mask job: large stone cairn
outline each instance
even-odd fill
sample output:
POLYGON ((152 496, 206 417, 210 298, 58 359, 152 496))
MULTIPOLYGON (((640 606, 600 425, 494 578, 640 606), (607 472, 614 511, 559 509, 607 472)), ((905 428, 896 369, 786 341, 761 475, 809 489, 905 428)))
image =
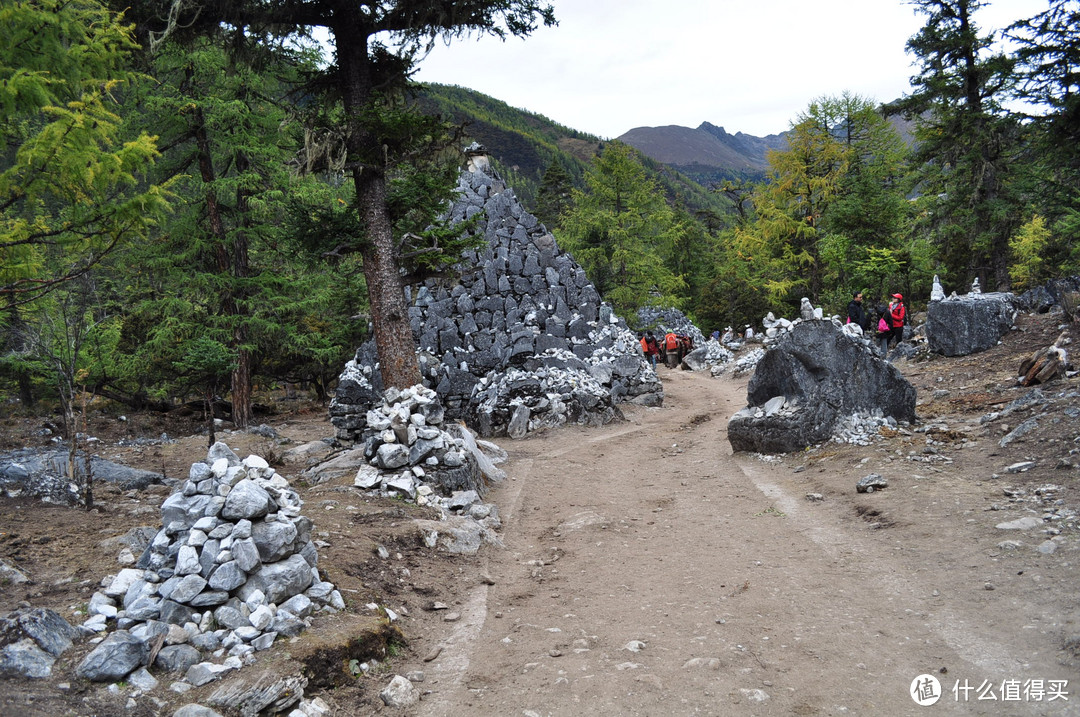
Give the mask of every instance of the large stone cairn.
POLYGON ((995 346, 1014 324, 1017 311, 1017 299, 1014 294, 1006 292, 983 293, 975 281, 970 292, 964 296, 958 296, 954 293, 947 298, 930 301, 927 307, 927 318, 924 330, 930 351, 947 356, 962 356, 986 350, 995 346))
POLYGON ((311 538, 312 522, 300 513, 302 501, 286 480, 257 455, 242 460, 220 441, 210 448, 206 461, 192 464, 188 479, 161 504, 162 527, 134 567, 103 580, 103 589, 92 596, 83 630, 104 633, 111 622, 117 628, 86 657, 76 672, 90 680, 115 681, 147 664, 154 646, 160 647, 154 664, 168 671, 184 672, 189 684, 201 685, 254 660, 254 652, 269 648, 277 636, 295 636, 306 627, 309 616, 316 610, 334 611, 346 607, 334 584, 321 580, 317 569, 318 555, 311 538), (225 658, 224 663, 202 662, 204 652, 225 658))
POLYGON ((701 346, 707 341, 703 333, 687 316, 677 309, 670 307, 644 306, 638 309, 637 315, 638 325, 643 329, 652 329, 659 337, 670 331, 690 337, 695 346, 701 346))
MULTIPOLYGON (((487 239, 484 247, 464 253, 458 280, 432 279, 408 289, 411 327, 419 345, 419 361, 425 384, 435 389, 449 419, 463 419, 483 436, 506 435, 517 406, 527 404, 530 416, 524 423, 527 431, 568 423, 606 423, 619 415, 616 405, 620 400, 656 406, 662 402, 662 386, 625 322, 613 314, 572 256, 560 249, 543 224, 524 210, 478 148, 473 149, 469 167, 459 176, 458 197, 448 212, 453 221, 461 222, 483 213, 473 231, 487 239)), ((365 432, 367 412, 381 401, 382 386, 372 342, 361 346, 342 374, 329 411, 339 439, 357 442, 365 432)))
POLYGON ((834 318, 797 320, 770 337, 767 348, 748 384, 748 406, 733 415, 728 424, 728 437, 734 450, 771 454, 795 451, 828 440, 839 427, 851 431, 849 417, 859 415, 873 423, 894 425, 896 421, 912 422, 915 418, 915 390, 896 368, 876 355, 866 338, 834 318))

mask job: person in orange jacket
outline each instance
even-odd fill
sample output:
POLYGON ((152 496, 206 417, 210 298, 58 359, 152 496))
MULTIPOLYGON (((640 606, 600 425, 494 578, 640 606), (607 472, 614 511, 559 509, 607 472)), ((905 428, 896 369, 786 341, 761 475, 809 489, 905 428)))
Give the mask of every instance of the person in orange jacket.
POLYGON ((682 358, 680 354, 680 344, 678 336, 671 330, 665 336, 663 341, 667 366, 670 368, 677 368, 682 358))
POLYGON ((643 352, 650 362, 653 369, 655 370, 657 361, 657 356, 659 353, 659 348, 652 332, 648 331, 642 336, 640 340, 643 352))

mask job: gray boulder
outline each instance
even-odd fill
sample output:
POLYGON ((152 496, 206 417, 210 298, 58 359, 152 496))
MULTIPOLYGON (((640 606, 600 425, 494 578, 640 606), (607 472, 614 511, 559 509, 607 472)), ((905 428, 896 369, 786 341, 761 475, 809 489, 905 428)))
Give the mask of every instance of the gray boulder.
POLYGON ((269 493, 255 481, 246 478, 237 482, 230 491, 221 512, 221 516, 227 520, 256 519, 267 515, 270 510, 272 502, 269 493))
POLYGON ((313 579, 311 568, 303 557, 296 553, 287 559, 275 563, 265 564, 249 576, 248 580, 239 590, 239 596, 246 601, 255 591, 260 589, 270 603, 280 603, 296 594, 303 592, 311 583, 313 579))
POLYGON ((915 418, 916 391, 895 367, 875 356, 866 341, 844 333, 839 325, 829 320, 802 321, 782 335, 759 362, 748 385, 748 406, 735 414, 728 423, 728 438, 734 450, 767 453, 784 453, 799 450, 830 438, 838 421, 847 415, 878 409, 886 416, 911 423, 915 418))
POLYGON ((53 657, 58 657, 73 646, 73 639, 79 633, 66 620, 53 610, 42 608, 30 608, 12 612, 0 620, 0 645, 12 644, 26 638, 30 639, 40 648, 53 657))
POLYGON ((120 680, 139 667, 145 664, 149 655, 149 649, 147 645, 126 630, 118 630, 110 635, 89 653, 77 667, 76 672, 79 676, 94 682, 108 682, 120 680))
POLYGON ((210 708, 197 704, 189 704, 181 707, 174 712, 172 717, 222 717, 221 714, 210 708))
POLYGON ((50 677, 55 658, 47 652, 43 650, 30 638, 25 638, 16 642, 5 645, 0 649, 0 677, 20 677, 40 679, 50 677))
POLYGON ((386 706, 395 709, 403 709, 417 703, 420 698, 420 692, 407 678, 396 674, 389 684, 380 691, 379 695, 386 706))
POLYGON ((260 522, 253 525, 251 541, 253 542, 262 561, 268 563, 280 560, 291 552, 298 535, 298 531, 292 522, 260 522))
POLYGON ((961 356, 986 350, 996 345, 1004 334, 1013 326, 1017 312, 1014 295, 1006 293, 988 293, 958 297, 932 302, 928 305, 925 332, 930 350, 946 356, 961 356))

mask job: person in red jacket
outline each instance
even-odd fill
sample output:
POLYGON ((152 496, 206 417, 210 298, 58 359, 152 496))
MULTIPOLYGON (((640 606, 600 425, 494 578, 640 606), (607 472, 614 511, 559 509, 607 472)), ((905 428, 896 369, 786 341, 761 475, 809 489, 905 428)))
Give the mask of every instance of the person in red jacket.
POLYGON ((901 294, 897 293, 892 295, 892 300, 889 305, 889 321, 891 328, 891 339, 895 339, 894 345, 899 344, 903 339, 903 329, 905 324, 906 312, 903 302, 903 298, 901 294))
POLYGON ((640 340, 645 357, 649 360, 653 369, 655 370, 657 361, 657 357, 659 350, 655 337, 651 331, 649 331, 642 336, 640 340))

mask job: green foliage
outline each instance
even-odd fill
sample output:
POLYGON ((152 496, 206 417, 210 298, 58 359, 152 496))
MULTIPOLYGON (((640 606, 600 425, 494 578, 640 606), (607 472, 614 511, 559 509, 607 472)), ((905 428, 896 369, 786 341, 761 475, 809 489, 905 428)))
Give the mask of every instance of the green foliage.
POLYGON ((120 117, 113 111, 115 97, 132 77, 125 64, 133 47, 130 28, 95 0, 23 0, 0 5, 0 142, 7 161, 0 172, 0 292, 25 303, 90 269, 112 250, 144 235, 166 209, 167 192, 157 186, 138 186, 138 177, 157 156, 154 139, 148 132, 129 137, 122 134, 120 117))
POLYGON ((914 5, 927 19, 925 27, 908 41, 908 49, 916 58, 920 71, 912 80, 914 92, 897 105, 908 118, 916 119, 917 163, 914 183, 920 193, 920 232, 939 247, 940 257, 951 275, 962 284, 979 275, 985 286, 1008 287, 1008 239, 1023 220, 1023 203, 1016 186, 1017 153, 1020 146, 1020 128, 1016 120, 1001 108, 1013 80, 1014 59, 993 51, 993 36, 981 34, 973 17, 984 4, 976 0, 915 0, 914 5))
POLYGON ((236 354, 223 344, 206 336, 198 336, 184 342, 179 346, 177 359, 172 362, 172 367, 180 376, 185 377, 197 385, 206 386, 211 394, 218 384, 225 381, 236 365, 236 354))
POLYGON ((679 222, 655 183, 651 181, 629 147, 614 141, 607 146, 585 178, 586 191, 574 191, 573 207, 562 221, 563 229, 556 235, 562 246, 571 252, 584 269, 602 296, 622 315, 631 315, 642 305, 680 306, 685 281, 662 262, 663 255, 671 253, 684 236, 686 228, 679 222))
POLYGON ((418 102, 425 111, 436 113, 463 127, 464 137, 477 142, 486 148, 504 178, 527 207, 535 206, 544 172, 556 162, 570 176, 572 185, 580 186, 587 167, 601 142, 598 138, 563 126, 541 115, 514 108, 501 101, 462 87, 433 84, 420 87, 418 102))
MULTIPOLYGON (((721 311, 725 323, 753 322, 763 312, 791 313, 803 298, 841 310, 854 290, 880 290, 886 283, 900 281, 907 265, 900 259, 909 210, 898 181, 904 170, 905 149, 899 137, 869 100, 845 93, 841 97, 815 99, 792 127, 787 150, 770 152, 768 180, 752 189, 753 218, 742 216, 722 256, 720 275, 710 292, 715 310, 721 311)), ((743 201, 736 186, 727 189, 740 207, 743 201)))
POLYGON ((1009 243, 1013 261, 1009 268, 1011 278, 1016 289, 1021 291, 1030 288, 1044 278, 1044 260, 1046 249, 1050 241, 1050 230, 1046 226, 1044 218, 1037 215, 1020 228, 1016 235, 1010 238, 1009 243))

